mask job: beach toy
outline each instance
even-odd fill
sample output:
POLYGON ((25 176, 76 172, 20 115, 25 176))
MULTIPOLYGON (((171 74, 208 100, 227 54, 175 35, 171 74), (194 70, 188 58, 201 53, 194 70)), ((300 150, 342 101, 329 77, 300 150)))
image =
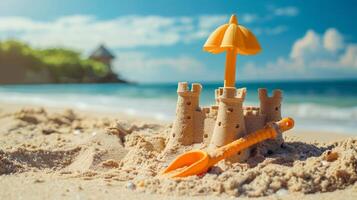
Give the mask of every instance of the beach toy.
POLYGON ((253 33, 243 26, 238 24, 237 16, 232 15, 230 19, 228 24, 225 24, 217 28, 209 37, 204 45, 203 50, 211 53, 216 54, 226 51, 226 63, 225 74, 224 87, 235 87, 236 61, 237 54, 248 55, 253 55, 259 53, 261 50, 259 43, 253 33))
POLYGON ((224 159, 228 158, 241 151, 253 145, 268 139, 274 139, 278 134, 291 129, 294 125, 294 122, 292 118, 284 118, 282 120, 268 124, 266 127, 248 135, 232 142, 213 151, 209 153, 202 150, 193 150, 183 154, 177 157, 164 171, 162 175, 165 177, 175 178, 201 174, 207 172, 208 169, 213 166, 220 161, 224 159))

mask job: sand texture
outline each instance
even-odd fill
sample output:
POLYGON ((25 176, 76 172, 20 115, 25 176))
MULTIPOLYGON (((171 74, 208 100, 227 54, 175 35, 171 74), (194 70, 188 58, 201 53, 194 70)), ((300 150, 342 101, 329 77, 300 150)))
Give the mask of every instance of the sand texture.
POLYGON ((319 142, 303 141, 293 131, 285 135, 285 142, 279 151, 262 155, 259 148, 252 149, 252 156, 246 164, 221 162, 204 175, 174 180, 160 177, 159 173, 180 153, 189 149, 203 147, 198 145, 167 151, 165 147, 172 125, 135 119, 130 119, 124 116, 119 117, 90 114, 63 109, 53 110, 41 108, 11 108, 1 105, 0 110, 0 199, 96 199, 100 198, 131 199, 203 199, 218 199, 259 197, 265 199, 324 199, 328 198, 341 199, 357 199, 357 138, 345 137, 338 141, 319 142))

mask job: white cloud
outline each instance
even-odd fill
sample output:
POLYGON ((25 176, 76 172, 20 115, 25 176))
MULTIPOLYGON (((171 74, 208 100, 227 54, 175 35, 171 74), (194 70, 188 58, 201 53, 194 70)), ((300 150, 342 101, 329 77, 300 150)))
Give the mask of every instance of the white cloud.
POLYGON ((349 66, 353 67, 357 69, 357 44, 352 44, 348 46, 345 52, 341 57, 339 62, 345 66, 349 66))
POLYGON ((22 17, 4 17, 0 18, 0 39, 11 38, 15 37, 26 41, 38 46, 66 46, 79 49, 85 49, 92 48, 99 43, 104 42, 108 44, 113 48, 130 48, 142 46, 149 46, 172 45, 181 42, 189 35, 198 31, 198 27, 193 27, 194 25, 191 18, 185 17, 140 16, 125 16, 107 20, 99 20, 92 16, 82 15, 76 15, 74 16, 67 16, 59 18, 53 21, 37 21, 22 17))
POLYGON ((288 29, 288 27, 287 26, 279 25, 280 26, 270 27, 264 27, 254 28, 253 31, 255 34, 256 35, 278 35, 282 33, 287 31, 288 29))
POLYGON ((118 57, 116 65, 119 68, 141 69, 148 70, 153 70, 164 67, 171 68, 177 71, 184 72, 188 70, 192 69, 192 71, 196 71, 202 69, 203 65, 201 62, 191 57, 184 55, 179 56, 175 57, 164 57, 156 58, 144 52, 139 52, 136 51, 132 52, 122 52, 118 53, 118 57))
MULTIPOLYGON (((0 17, 0 39, 13 38, 18 38, 39 47, 58 46, 75 48, 81 50, 91 49, 99 43, 106 43, 112 48, 133 48, 145 46, 168 46, 183 42, 187 43, 199 39, 205 39, 216 27, 227 22, 230 16, 226 15, 204 15, 188 17, 187 16, 177 17, 151 16, 123 16, 112 19, 100 20, 90 15, 73 15, 71 16, 64 16, 52 21, 40 21, 22 17, 0 17)), ((250 23, 257 19, 257 16, 252 14, 242 14, 242 23, 250 23)))
POLYGON ((272 8, 273 14, 277 16, 289 16, 289 17, 293 16, 297 16, 299 12, 299 9, 297 7, 291 6, 287 6, 289 7, 282 7, 276 8, 272 8))
POLYGON ((238 13, 239 18, 238 21, 244 23, 244 24, 248 24, 257 22, 260 23, 264 22, 271 21, 279 17, 279 18, 286 17, 293 17, 298 15, 299 14, 299 10, 297 7, 291 6, 283 7, 279 7, 269 6, 266 14, 259 15, 255 13, 246 13, 240 14, 238 13))
POLYGON ((357 56, 355 49, 356 45, 354 44, 349 44, 347 48, 344 47, 343 36, 337 29, 333 28, 329 28, 321 35, 312 30, 308 30, 303 38, 297 40, 294 44, 291 51, 290 56, 292 62, 299 60, 304 62, 304 67, 316 67, 349 68, 354 67, 353 62, 353 58, 357 56))
POLYGON ((198 26, 202 29, 213 29, 217 27, 217 25, 221 25, 222 24, 227 23, 228 19, 228 15, 202 15, 201 17, 200 15, 198 21, 199 19, 198 26))
POLYGON ((244 23, 249 23, 247 24, 255 22, 259 20, 259 16, 256 14, 248 13, 246 13, 242 15, 239 20, 243 22, 244 23))
MULTIPOLYGON (((225 15, 177 16, 179 17, 151 16, 123 16, 112 19, 102 20, 90 15, 72 15, 70 16, 65 16, 49 21, 41 21, 23 17, 0 17, 0 39, 15 38, 23 40, 33 45, 41 47, 58 46, 75 48, 81 50, 91 49, 99 43, 103 42, 107 44, 112 48, 132 48, 146 46, 165 46, 174 45, 183 42, 185 43, 200 39, 205 39, 215 28, 224 23, 227 23, 229 16, 225 15)), ((252 29, 256 28, 260 34, 274 35, 282 33, 288 29, 284 26, 278 25, 275 27, 270 28, 248 27, 252 29)), ((239 22, 243 24, 247 24, 259 21, 264 21, 264 19, 255 14, 247 13, 238 13, 239 22)), ((284 11, 277 11, 278 14, 284 11)))
POLYGON ((285 58, 281 57, 274 61, 268 61, 266 64, 262 65, 257 65, 257 64, 253 62, 249 62, 245 64, 243 68, 238 68, 238 73, 240 73, 242 78, 241 77, 242 80, 247 79, 255 79, 259 78, 263 80, 270 79, 283 79, 296 78, 297 73, 298 74, 305 74, 306 69, 301 67, 301 65, 305 64, 301 61, 297 61, 293 62, 285 58))
POLYGON ((55 46, 64 46, 83 50, 90 49, 102 42, 108 44, 113 48, 132 48, 146 46, 164 46, 173 45, 182 42, 189 42, 193 40, 202 39, 206 37, 217 26, 224 23, 228 20, 228 16, 224 15, 209 15, 194 17, 174 17, 152 16, 125 16, 107 20, 99 20, 92 16, 84 15, 76 15, 72 16, 65 16, 52 21, 37 21, 22 17, 0 17, 0 39, 13 38, 17 38, 29 42, 34 45, 42 47, 55 46))
POLYGON ((325 33, 323 37, 323 45, 325 49, 332 52, 336 52, 336 51, 341 49, 342 47, 343 49, 343 37, 341 33, 337 30, 334 28, 329 28, 325 33))
POLYGON ((181 55, 173 57, 170 56, 166 57, 156 57, 149 54, 145 52, 135 51, 128 52, 120 52, 114 64, 114 70, 119 72, 129 79, 135 80, 139 80, 142 82, 152 81, 157 82, 169 81, 178 80, 193 80, 201 75, 204 69, 204 65, 198 60, 192 57, 185 55, 181 55), (158 77, 158 74, 162 74, 164 73, 171 73, 161 77, 158 77))
POLYGON ((191 30, 191 32, 187 34, 183 40, 185 41, 183 42, 189 42, 193 40, 202 39, 208 37, 208 36, 214 29, 223 24, 228 22, 228 15, 202 15, 197 17, 196 22, 197 20, 197 25, 195 26, 194 20, 192 20, 192 24, 195 28, 191 30))
POLYGON ((326 72, 333 72, 330 74, 338 76, 339 73, 347 73, 352 71, 356 72, 357 68, 357 44, 350 44, 344 45, 343 39, 343 35, 333 28, 331 28, 326 30, 322 36, 313 30, 308 30, 304 36, 296 40, 292 46, 289 57, 281 57, 274 61, 268 62, 261 66, 259 66, 252 62, 247 63, 242 70, 245 78, 252 78, 260 76, 266 78, 309 78, 317 75, 321 75, 326 72))
POLYGON ((296 59, 298 60, 306 58, 308 56, 318 52, 321 48, 321 40, 319 35, 312 30, 308 30, 303 38, 297 40, 294 44, 291 51, 290 56, 292 59, 296 59))

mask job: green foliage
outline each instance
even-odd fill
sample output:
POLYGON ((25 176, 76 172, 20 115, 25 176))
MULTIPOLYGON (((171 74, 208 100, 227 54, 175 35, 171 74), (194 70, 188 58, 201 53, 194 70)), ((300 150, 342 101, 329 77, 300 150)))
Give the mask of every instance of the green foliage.
POLYGON ((100 62, 94 60, 82 58, 79 52, 67 49, 60 48, 40 49, 32 48, 28 45, 19 41, 10 40, 6 41, 0 42, 0 74, 6 67, 7 71, 17 69, 21 71, 21 69, 35 73, 39 71, 48 71, 54 83, 55 82, 96 82, 110 73, 109 67, 100 62))
POLYGON ((26 65, 31 70, 38 70, 41 66, 42 64, 40 60, 32 53, 33 51, 29 46, 23 43, 17 41, 11 40, 3 42, 0 42, 0 66, 11 66, 15 67, 17 66, 21 67, 26 65))

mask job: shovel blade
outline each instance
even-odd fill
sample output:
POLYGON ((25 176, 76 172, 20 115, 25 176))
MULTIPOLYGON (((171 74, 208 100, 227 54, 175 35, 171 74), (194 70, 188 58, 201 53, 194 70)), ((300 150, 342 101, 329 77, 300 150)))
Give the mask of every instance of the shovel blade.
POLYGON ((163 171, 162 176, 167 177, 174 178, 183 177, 200 174, 205 172, 208 170, 209 166, 209 157, 207 153, 203 151, 199 150, 194 150, 182 154, 179 156, 163 171))

